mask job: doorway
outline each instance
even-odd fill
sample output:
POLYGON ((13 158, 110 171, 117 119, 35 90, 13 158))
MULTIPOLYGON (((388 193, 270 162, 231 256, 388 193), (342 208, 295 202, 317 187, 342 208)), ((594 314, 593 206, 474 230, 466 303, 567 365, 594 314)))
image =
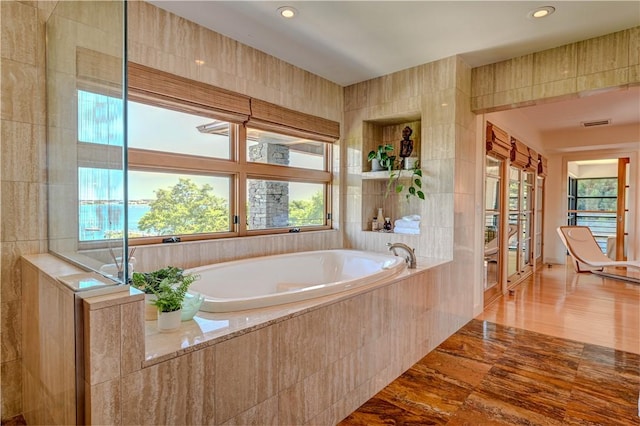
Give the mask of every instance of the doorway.
POLYGON ((630 163, 629 158, 610 158, 592 160, 572 161, 567 162, 568 177, 567 220, 568 225, 588 226, 604 254, 613 260, 626 260, 627 250, 630 180, 629 179, 630 163))

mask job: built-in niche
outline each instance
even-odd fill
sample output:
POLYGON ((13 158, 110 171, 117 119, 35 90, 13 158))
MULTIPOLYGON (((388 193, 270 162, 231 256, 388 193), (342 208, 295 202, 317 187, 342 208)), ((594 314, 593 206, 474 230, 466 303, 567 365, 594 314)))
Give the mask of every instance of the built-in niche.
MULTIPOLYGON (((403 136, 403 129, 408 126, 412 129, 410 139, 414 141, 411 156, 421 160, 421 123, 420 112, 396 117, 364 121, 363 125, 362 174, 362 231, 371 231, 371 221, 381 207, 383 211, 383 218, 377 219, 384 222, 384 217, 389 217, 393 221, 403 216, 420 212, 422 200, 412 197, 408 202, 404 194, 396 194, 393 188, 388 187, 390 174, 388 170, 380 171, 372 171, 371 163, 368 159, 368 152, 377 149, 379 145, 390 144, 394 149, 388 154, 396 157, 393 167, 395 171, 402 168, 400 153, 403 136)), ((411 176, 411 172, 401 170, 401 179, 407 179, 411 176)))

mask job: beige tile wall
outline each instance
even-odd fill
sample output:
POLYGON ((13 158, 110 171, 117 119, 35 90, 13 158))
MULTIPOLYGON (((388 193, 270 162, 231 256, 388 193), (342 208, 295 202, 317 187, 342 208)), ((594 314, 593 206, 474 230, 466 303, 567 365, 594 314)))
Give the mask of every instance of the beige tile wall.
POLYGON ((394 283, 331 304, 325 305, 210 346, 205 345, 176 357, 143 367, 144 348, 125 345, 126 336, 143 332, 142 319, 124 322, 126 312, 141 311, 141 301, 130 302, 123 297, 118 304, 105 305, 90 299, 85 300, 86 340, 102 340, 98 348, 88 347, 87 367, 87 424, 260 424, 335 424, 409 367, 450 334, 451 315, 447 314, 450 294, 447 282, 441 279, 450 273, 450 265, 445 265, 410 276, 394 283), (108 365, 129 363, 133 367, 129 372, 116 368, 105 374, 108 365), (100 348, 122 348, 108 353, 100 348))
POLYGON ((22 401, 24 386, 22 378, 22 366, 23 360, 21 320, 22 316, 21 303, 23 296, 20 258, 21 254, 38 253, 46 250, 47 245, 45 176, 46 176, 45 120, 44 24, 56 2, 2 1, 0 5, 1 21, 1 98, 0 135, 2 142, 0 157, 0 215, 1 219, 0 240, 0 313, 1 353, 0 418, 7 419, 23 412, 22 401))
POLYGON ((23 369, 22 376, 24 389, 23 414, 28 424, 74 424, 76 420, 76 398, 75 303, 74 294, 31 263, 23 260, 22 271, 23 290, 22 311, 24 318, 22 330, 22 342, 25 349, 22 358, 23 369))
POLYGON ((476 68, 473 71, 472 111, 484 112, 533 104, 539 101, 567 97, 574 97, 581 93, 606 88, 638 84, 640 80, 639 46, 640 26, 587 40, 476 68))

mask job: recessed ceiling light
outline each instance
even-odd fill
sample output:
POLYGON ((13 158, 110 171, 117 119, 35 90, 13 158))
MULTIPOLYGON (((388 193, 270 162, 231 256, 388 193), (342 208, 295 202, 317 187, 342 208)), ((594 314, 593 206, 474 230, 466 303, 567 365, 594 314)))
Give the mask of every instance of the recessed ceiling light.
POLYGON ((552 6, 543 6, 530 11, 527 16, 530 18, 535 19, 546 17, 555 12, 555 8, 552 6))
POLYGON ((289 19, 294 17, 298 14, 297 13, 296 9, 290 6, 282 6, 277 9, 279 15, 285 18, 289 19))

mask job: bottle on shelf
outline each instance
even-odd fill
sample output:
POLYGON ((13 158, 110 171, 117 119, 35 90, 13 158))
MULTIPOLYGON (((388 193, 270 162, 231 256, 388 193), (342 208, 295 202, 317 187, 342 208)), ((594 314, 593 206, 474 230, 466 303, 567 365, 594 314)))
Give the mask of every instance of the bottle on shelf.
POLYGON ((378 217, 373 217, 371 229, 373 231, 378 231, 379 229, 379 224, 377 218, 378 217))
POLYGON ((392 230, 392 225, 389 217, 385 217, 384 226, 383 224, 383 229, 388 232, 391 232, 392 230))

